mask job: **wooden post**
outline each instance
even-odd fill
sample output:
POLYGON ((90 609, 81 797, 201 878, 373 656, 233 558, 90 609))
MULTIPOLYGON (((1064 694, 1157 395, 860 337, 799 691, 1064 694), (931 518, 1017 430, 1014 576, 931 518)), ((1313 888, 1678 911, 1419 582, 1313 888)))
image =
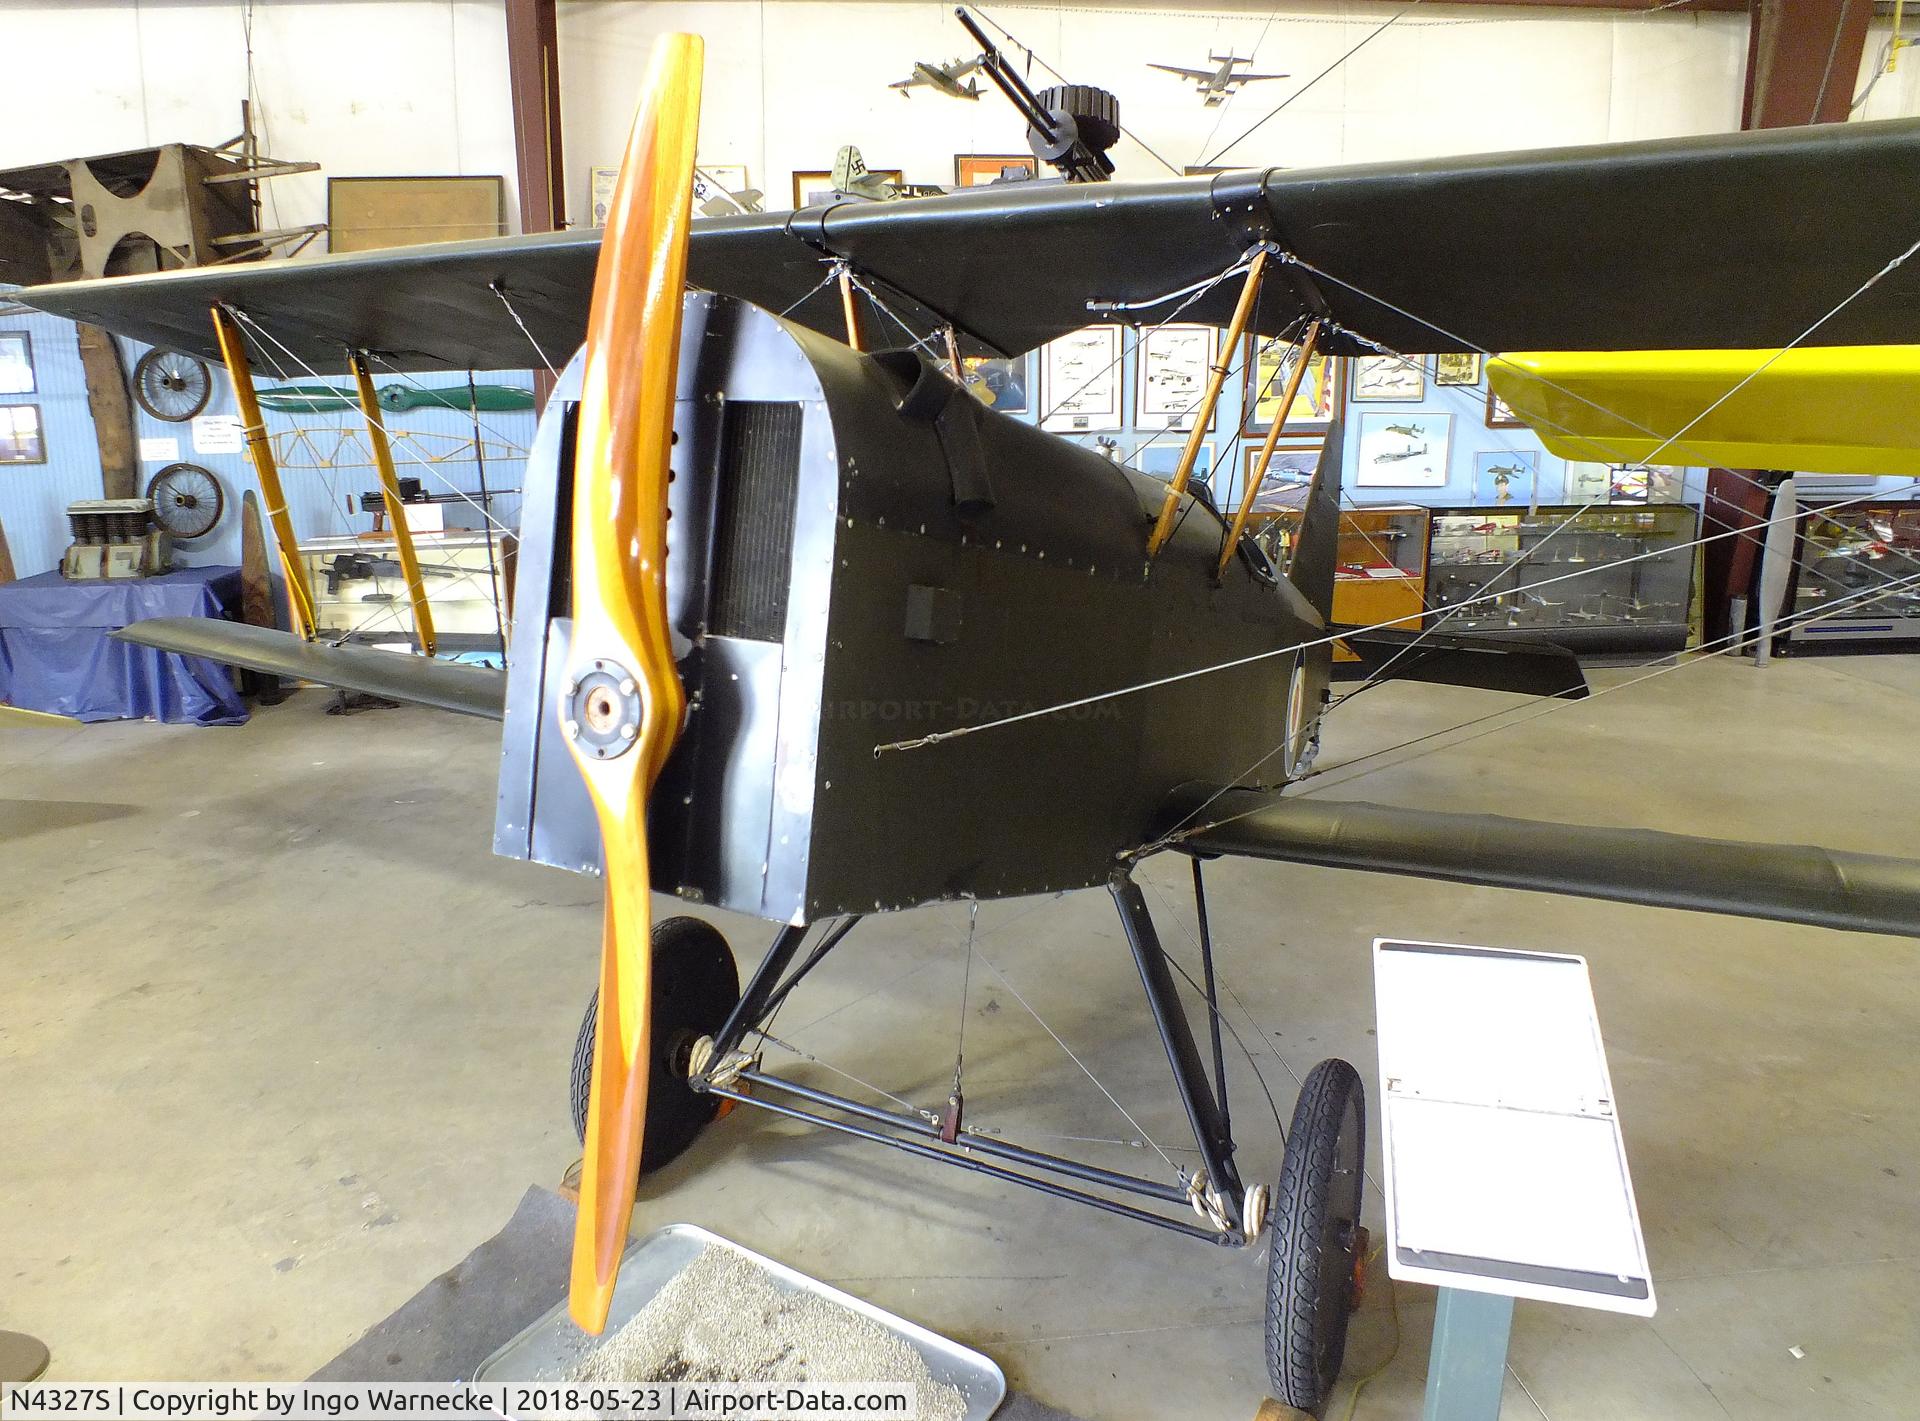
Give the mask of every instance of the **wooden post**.
POLYGON ((289 610, 296 634, 312 641, 316 625, 313 592, 301 560, 286 505, 286 501, 256 395, 250 367, 239 328, 223 306, 212 307, 213 324, 240 411, 247 448, 260 483, 288 587, 289 610))
POLYGON ((1287 382, 1279 408, 1260 449, 1254 468, 1249 472, 1239 505, 1231 524, 1216 571, 1216 577, 1222 577, 1234 554, 1252 509, 1254 500, 1266 474, 1279 437, 1290 414, 1305 374, 1314 356, 1323 322, 1316 318, 1301 346, 1299 359, 1287 382))
POLYGON ((859 323, 854 298, 854 289, 850 272, 844 265, 839 272, 839 286, 842 302, 847 344, 855 351, 863 350, 859 323))
POLYGON ((1253 258, 1218 358, 1211 369, 1210 380, 1148 543, 1148 557, 1154 557, 1172 535, 1180 497, 1187 487, 1200 447, 1213 420, 1215 409, 1231 365, 1233 354, 1245 330, 1258 294, 1268 258, 1267 250, 1261 249, 1253 258))
POLYGON ((392 528, 414 622, 416 640, 422 654, 431 658, 436 652, 437 640, 411 530, 407 523, 394 463, 378 399, 362 353, 353 350, 348 357, 379 479, 384 507, 392 528))

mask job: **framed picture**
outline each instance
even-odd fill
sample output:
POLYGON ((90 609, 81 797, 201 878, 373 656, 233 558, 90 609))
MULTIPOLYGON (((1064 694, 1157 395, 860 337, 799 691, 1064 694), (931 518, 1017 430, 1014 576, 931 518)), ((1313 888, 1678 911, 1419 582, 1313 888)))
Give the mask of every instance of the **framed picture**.
POLYGON ((1003 413, 1019 414, 1028 412, 1030 405, 1026 356, 1022 355, 1009 359, 994 359, 982 357, 968 357, 963 360, 963 376, 967 388, 985 404, 1003 413))
POLYGON ((365 176, 331 177, 327 180, 328 251, 349 252, 501 235, 505 231, 503 178, 497 176, 365 176))
POLYGON ((0 331, 0 396, 30 394, 36 391, 36 380, 29 333, 21 331, 0 331))
POLYGON ((1535 451, 1506 451, 1476 452, 1473 503, 1500 506, 1515 504, 1532 506, 1538 502, 1538 472, 1539 454, 1535 451))
MULTIPOLYGON (((1251 434, 1265 433, 1278 415, 1288 376, 1300 347, 1276 338, 1249 337, 1243 363, 1243 432, 1251 434)), ((1318 354, 1311 360, 1285 427, 1309 431, 1327 426, 1339 413, 1343 388, 1337 359, 1318 354)))
MULTIPOLYGON (((1184 449, 1184 440, 1162 439, 1141 444, 1134 453, 1133 466, 1142 472, 1170 482, 1174 476, 1184 449)), ((1205 485, 1211 492, 1214 487, 1214 444, 1204 441, 1199 448, 1189 480, 1189 487, 1205 485)))
POLYGON ((1037 177, 1037 160, 1030 154, 1006 155, 954 155, 954 182, 957 187, 972 187, 989 185, 1010 173, 1017 173, 1027 178, 1037 177))
POLYGON ((1613 503, 1664 503, 1681 501, 1684 494, 1684 469, 1672 466, 1608 465, 1608 498, 1613 503))
MULTIPOLYGON (((832 170, 803 170, 792 173, 793 206, 797 209, 830 197, 835 190, 832 170)), ((898 185, 904 182, 902 169, 868 169, 870 176, 898 185)))
POLYGON ((1361 416, 1355 484, 1359 487, 1442 487, 1447 481, 1452 415, 1416 412, 1404 414, 1390 413, 1368 413, 1361 416))
POLYGON ((1574 504, 1604 503, 1609 501, 1611 493, 1611 467, 1605 464, 1569 460, 1566 466, 1565 485, 1565 501, 1574 504))
POLYGON ((1148 329, 1140 339, 1136 386, 1136 426, 1145 429, 1191 430, 1205 392, 1216 353, 1217 330, 1212 326, 1172 324, 1148 329))
POLYGON ((1416 402, 1425 398, 1425 372, 1423 363, 1386 355, 1354 356, 1352 398, 1357 402, 1416 402))
POLYGON ((1435 356, 1434 378, 1436 386, 1477 386, 1481 381, 1483 357, 1477 352, 1469 353, 1442 353, 1435 356))
POLYGON ((44 464, 47 458, 39 406, 34 404, 0 405, 0 464, 44 464))
POLYGON ((1486 415, 1485 423, 1488 428, 1516 428, 1525 427, 1525 422, 1516 415, 1512 408, 1489 387, 1487 394, 1486 415))
POLYGON ((590 225, 604 228, 617 184, 619 170, 618 166, 595 166, 590 168, 590 225))
MULTIPOLYGON (((1254 512, 1273 512, 1303 509, 1324 449, 1325 438, 1283 439, 1277 443, 1251 507, 1254 512)), ((1256 446, 1246 450, 1243 485, 1254 477, 1261 450, 1256 446)))
POLYGON ((1122 352, 1120 327, 1111 325, 1086 327, 1043 346, 1042 371, 1042 428, 1058 432, 1080 432, 1117 429, 1121 426, 1122 352))

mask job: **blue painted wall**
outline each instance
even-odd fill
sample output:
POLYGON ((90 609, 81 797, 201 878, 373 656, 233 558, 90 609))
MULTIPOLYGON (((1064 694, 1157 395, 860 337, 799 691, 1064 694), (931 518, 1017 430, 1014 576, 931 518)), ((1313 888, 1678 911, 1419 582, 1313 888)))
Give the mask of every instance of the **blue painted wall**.
MULTIPOLYGON (((40 405, 49 461, 44 465, 0 465, 0 517, 20 576, 56 567, 69 538, 64 509, 73 500, 102 497, 100 465, 73 323, 28 311, 0 315, 0 330, 24 330, 31 337, 38 393, 1 399, 40 405)), ((400 475, 420 477, 428 492, 477 494, 482 472, 470 456, 422 467, 425 452, 439 455, 473 439, 472 419, 464 410, 390 411, 387 420, 400 475)), ((240 497, 258 486, 247 455, 195 452, 193 424, 161 421, 136 408, 136 433, 140 438, 177 440, 179 460, 201 465, 217 475, 226 492, 226 511, 217 527, 205 537, 178 545, 175 560, 186 565, 232 564, 240 561, 240 497)), ((371 531, 373 516, 357 512, 358 494, 378 487, 371 466, 302 469, 289 460, 281 475, 294 525, 300 539, 371 531)), ((536 417, 527 412, 481 413, 482 432, 489 450, 484 477, 490 490, 519 489, 524 469, 523 457, 492 457, 492 445, 523 452, 531 441, 536 417)), ((329 430, 364 428, 357 411, 265 415, 270 434, 304 428, 325 453, 334 447, 329 430)), ((375 387, 411 381, 426 386, 465 386, 462 375, 401 375, 375 370, 375 387)), ((213 394, 204 413, 235 415, 233 393, 223 371, 215 365, 213 394)), ((483 527, 478 509, 462 502, 445 505, 448 527, 483 527)), ((476 374, 477 382, 531 388, 529 371, 476 374)), ((493 502, 493 517, 510 529, 519 523, 518 498, 507 497, 493 502)), ((129 373, 146 347, 122 340, 121 348, 129 373)), ((263 394, 283 383, 269 378, 262 359, 255 374, 263 394)), ((167 460, 142 461, 142 486, 167 460)), ((325 377, 325 383, 344 384, 344 378, 325 377)), ((355 443, 364 461, 363 435, 355 443)), ((305 375, 292 383, 316 383, 305 375)))

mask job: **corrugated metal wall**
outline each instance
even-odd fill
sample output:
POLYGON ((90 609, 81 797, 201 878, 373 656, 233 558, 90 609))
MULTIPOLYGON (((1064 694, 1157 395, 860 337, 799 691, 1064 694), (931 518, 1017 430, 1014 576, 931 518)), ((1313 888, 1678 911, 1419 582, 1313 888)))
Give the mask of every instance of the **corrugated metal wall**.
MULTIPOLYGON (((64 510, 68 502, 102 495, 101 471, 73 324, 62 319, 14 309, 0 316, 0 330, 25 330, 32 342, 37 392, 1 400, 39 404, 47 449, 47 464, 0 466, 0 519, 21 577, 54 568, 69 540, 64 510)), ((378 488, 361 433, 343 445, 340 432, 364 428, 357 411, 266 415, 268 429, 282 449, 294 440, 281 475, 296 533, 302 539, 372 530, 372 515, 357 513, 358 494, 378 488), (299 467, 331 461, 334 467, 299 467)), ((162 421, 136 408, 137 435, 144 441, 162 441, 142 463, 142 482, 174 459, 200 464, 214 473, 226 492, 226 511, 212 533, 176 548, 176 561, 191 565, 234 564, 240 559, 239 507, 243 492, 258 485, 245 453, 212 453, 197 447, 194 424, 162 421)), ((473 420, 465 410, 419 409, 388 412, 387 422, 402 476, 418 476, 429 493, 479 493, 482 472, 472 456, 473 420)), ((486 459, 485 483, 494 492, 519 489, 536 418, 529 410, 480 414, 486 459)), ((465 376, 407 375, 376 371, 375 385, 465 386, 465 376)), ((224 371, 214 367, 214 391, 204 413, 232 416, 236 407, 224 371)), ((445 506, 448 527, 479 528, 484 524, 477 505, 455 503, 445 506)), ((494 520, 509 528, 518 527, 519 500, 509 495, 492 503, 494 520)), ((477 382, 531 388, 528 371, 478 373, 477 382)), ((277 387, 268 362, 256 352, 256 373, 262 393, 277 387)), ((146 347, 121 342, 129 373, 146 347)), ((296 371, 296 383, 320 383, 296 371)))

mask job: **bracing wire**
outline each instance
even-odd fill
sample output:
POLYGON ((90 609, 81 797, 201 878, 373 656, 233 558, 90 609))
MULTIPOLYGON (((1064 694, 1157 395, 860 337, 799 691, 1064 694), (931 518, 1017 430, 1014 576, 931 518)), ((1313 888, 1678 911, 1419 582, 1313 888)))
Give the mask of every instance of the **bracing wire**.
MULTIPOLYGON (((991 720, 901 741, 877 744, 874 754, 925 748, 968 735, 1063 712, 1207 675, 1226 671, 1330 644, 1354 633, 1388 629, 1416 619, 1424 614, 1406 614, 1366 626, 1197 668, 991 720)), ((1658 454, 1691 429, 1785 353, 1806 340, 1920 250, 1918 240, 1888 262, 1802 332, 1789 345, 1775 352, 1762 366, 1739 381, 1734 388, 1711 403, 1707 409, 1683 426, 1679 434, 1669 439, 1654 452, 1658 454)), ((1670 556, 1683 547, 1698 547, 1734 536, 1757 537, 1758 527, 1741 527, 1704 535, 1676 547, 1655 550, 1605 564, 1612 569, 1653 558, 1670 556)), ((1590 574, 1598 568, 1585 568, 1575 572, 1544 579, 1532 585, 1535 590, 1590 574)), ((1829 507, 1836 508, 1882 499, 1897 488, 1838 502, 1829 507)), ((1486 602, 1490 598, 1484 593, 1451 605, 1449 617, 1468 607, 1486 602)), ((1763 527, 1800 516, 1797 508, 1772 515, 1758 526, 1763 527)), ((1285 253, 1280 259, 1318 273, 1318 269, 1285 253)), ((1369 294, 1344 282, 1340 283, 1364 296, 1369 294)), ((1910 481, 1904 488, 1920 487, 1920 481, 1910 481)), ((1467 342, 1468 349, 1482 349, 1467 342)), ((1410 319, 1420 319, 1402 311, 1410 319)))

